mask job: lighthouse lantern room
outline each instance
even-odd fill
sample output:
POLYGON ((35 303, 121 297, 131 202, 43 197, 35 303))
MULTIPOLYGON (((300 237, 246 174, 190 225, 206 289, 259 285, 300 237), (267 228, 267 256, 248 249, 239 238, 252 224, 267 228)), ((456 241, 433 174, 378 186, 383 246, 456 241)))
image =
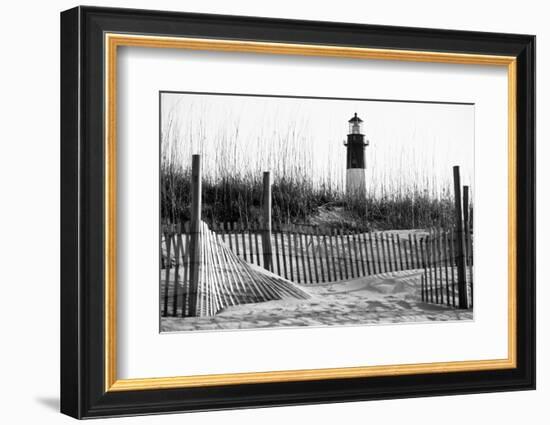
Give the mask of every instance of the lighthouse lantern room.
POLYGON ((366 196, 366 181, 365 156, 365 148, 370 143, 366 140, 362 130, 363 120, 355 113, 353 117, 348 121, 349 125, 349 131, 347 139, 344 143, 347 149, 346 194, 352 196, 366 196))

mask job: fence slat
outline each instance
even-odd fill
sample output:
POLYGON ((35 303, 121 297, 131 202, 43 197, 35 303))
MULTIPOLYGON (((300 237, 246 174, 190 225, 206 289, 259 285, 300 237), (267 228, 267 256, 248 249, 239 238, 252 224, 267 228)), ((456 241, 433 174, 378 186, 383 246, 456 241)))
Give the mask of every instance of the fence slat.
POLYGON ((175 255, 175 261, 174 284, 174 290, 172 310, 172 316, 177 316, 178 303, 179 293, 179 284, 180 262, 180 253, 182 249, 181 224, 176 224, 176 231, 175 242, 176 246, 175 255))
POLYGON ((443 264, 443 258, 441 248, 441 233, 439 227, 436 230, 436 246, 438 258, 439 283, 441 294, 441 304, 445 303, 444 289, 443 264))
POLYGON ((165 262, 165 276, 164 295, 163 316, 168 316, 168 296, 169 284, 170 272, 172 264, 171 257, 171 239, 170 234, 168 229, 165 233, 165 238, 166 256, 167 260, 165 262))
POLYGON ((247 231, 248 235, 248 241, 249 245, 247 246, 247 250, 249 258, 249 262, 254 265, 254 254, 253 233, 253 224, 251 223, 246 227, 248 227, 247 231))
POLYGON ((354 266, 354 262, 353 251, 351 243, 350 233, 349 230, 343 230, 343 243, 347 247, 347 251, 348 252, 344 251, 344 257, 348 259, 350 276, 352 278, 356 277, 354 266))
POLYGON ((429 270, 428 260, 427 245, 424 237, 421 237, 419 241, 417 236, 415 233, 415 245, 417 245, 419 249, 420 256, 418 258, 422 267, 425 271, 426 287, 426 302, 428 302, 429 298, 430 277, 429 270))
POLYGON ((288 243, 287 248, 288 246, 288 251, 289 269, 291 281, 295 281, 294 273, 293 258, 293 248, 292 250, 293 245, 292 241, 291 234, 287 229, 285 233, 286 234, 286 238, 288 243))
POLYGON ((381 265, 382 258, 381 258, 379 246, 379 242, 378 233, 375 232, 374 235, 375 244, 377 257, 378 273, 379 274, 383 272, 381 265))
POLYGON ((302 239, 302 232, 301 234, 302 229, 298 226, 296 230, 297 242, 297 247, 299 254, 300 261, 299 265, 300 269, 300 273, 301 279, 303 283, 307 283, 307 279, 306 266, 304 250, 302 239))
POLYGON ((440 297, 441 295, 439 289, 439 284, 437 262, 437 253, 435 229, 431 229, 430 232, 431 247, 432 259, 432 267, 434 278, 434 282, 435 298, 437 303, 440 303, 440 297))
POLYGON ((395 271, 400 270, 398 264, 398 258, 396 248, 397 248, 397 244, 395 240, 395 236, 392 232, 391 237, 392 248, 394 259, 394 269, 395 271))
POLYGON ((240 240, 242 252, 242 258, 246 261, 250 263, 252 263, 251 259, 249 255, 250 253, 249 249, 247 249, 247 243, 248 235, 247 237, 248 232, 247 227, 244 222, 240 221, 239 224, 240 230, 239 230, 241 242, 240 240))
POLYGON ((240 237, 240 229, 239 222, 234 221, 228 223, 228 227, 229 235, 228 235, 232 240, 233 245, 235 249, 235 252, 238 257, 243 258, 241 253, 239 235, 240 237))
POLYGON ((224 222, 226 223, 221 223, 221 236, 223 241, 226 242, 226 239, 229 246, 229 247, 232 251, 234 250, 232 241, 231 224, 230 222, 224 222))
MULTIPOLYGON (((337 281, 336 277, 334 265, 334 257, 331 243, 327 244, 327 235, 323 233, 323 242, 325 250, 326 263, 327 271, 328 281, 337 281), (331 268, 330 259, 332 259, 332 278, 331 275, 331 268), (330 255, 329 254, 328 245, 330 244, 331 248, 330 255)), ((329 240, 330 238, 330 233, 328 236, 329 240)))
POLYGON ((371 275, 371 265, 369 259, 369 252, 367 242, 366 234, 367 233, 363 232, 360 235, 360 241, 364 252, 366 268, 366 275, 371 275))
POLYGON ((422 301, 422 302, 426 302, 425 286, 424 279, 424 274, 420 275, 420 297, 422 301))
POLYGON ((464 220, 465 248, 465 263, 469 277, 470 277, 469 284, 469 301, 470 307, 473 303, 473 276, 472 265, 470 257, 473 248, 471 243, 470 226, 469 201, 469 186, 463 186, 463 212, 464 220))
POLYGON ((415 269, 423 268, 424 266, 423 262, 419 254, 419 249, 418 244, 417 235, 415 232, 414 237, 414 251, 416 255, 416 258, 415 269))
POLYGON ((368 235, 369 246, 370 250, 372 263, 372 270, 373 274, 376 274, 380 272, 380 271, 379 267, 378 270, 376 267, 375 252, 373 243, 372 238, 372 232, 370 231, 369 230, 368 235))
POLYGON ((298 229, 298 235, 300 250, 302 266, 303 274, 303 282, 305 283, 311 280, 311 276, 307 277, 307 271, 309 267, 309 258, 306 257, 306 252, 307 246, 305 250, 303 240, 305 235, 303 233, 303 229, 298 229), (307 266, 306 268, 306 264, 307 262, 307 266))
POLYGON ((413 269, 415 268, 413 262, 413 246, 411 233, 408 234, 408 239, 405 239, 403 242, 405 254, 405 258, 406 268, 409 269, 413 269), (407 248, 407 240, 408 242, 408 251, 407 248))
POLYGON ((380 273, 384 273, 387 272, 387 266, 385 262, 385 256, 382 235, 380 232, 376 232, 375 235, 376 248, 378 256, 378 264, 380 267, 380 273))
POLYGON ((348 265, 349 275, 350 278, 356 278, 354 263, 353 246, 352 248, 351 242, 350 231, 342 229, 343 235, 342 243, 345 247, 344 256, 348 261, 348 265))
POLYGON ((390 232, 386 234, 387 243, 388 255, 390 266, 391 272, 395 272, 396 270, 396 263, 395 252, 393 249, 394 246, 393 241, 393 236, 390 232))
POLYGON ((221 239, 225 242, 225 232, 224 223, 219 223, 213 222, 211 227, 212 231, 220 235, 221 239))
POLYGON ((317 268, 315 259, 314 250, 313 240, 310 233, 309 228, 304 234, 304 242, 309 274, 310 278, 310 283, 318 282, 318 277, 316 280, 314 277, 314 271, 317 275, 317 268), (312 261, 314 265, 312 269, 312 261), (310 239, 311 245, 309 242, 310 239))
POLYGON ((418 241, 417 235, 415 232, 414 236, 415 248, 417 255, 417 259, 421 264, 424 271, 424 302, 427 302, 429 298, 428 289, 428 273, 427 266, 426 255, 424 247, 423 239, 420 240, 420 248, 418 241), (419 251, 422 256, 418 256, 419 251))
POLYGON ((359 257, 359 251, 357 243, 356 232, 357 231, 353 232, 350 232, 350 236, 353 246, 355 264, 355 268, 356 274, 357 277, 362 276, 360 268, 361 267, 361 263, 359 257))
POLYGON ((436 229, 436 243, 437 257, 439 276, 439 284, 441 295, 440 300, 441 298, 441 301, 442 305, 444 301, 443 290, 444 290, 443 285, 443 277, 442 262, 443 264, 441 249, 441 236, 440 229, 436 229))
POLYGON ((457 307, 456 299, 455 276, 455 264, 454 241, 454 235, 455 233, 452 229, 449 233, 449 243, 451 255, 451 277, 452 295, 452 299, 453 307, 457 307))
POLYGON ((279 276, 283 276, 280 263, 280 252, 277 235, 279 230, 275 224, 273 231, 273 236, 275 248, 274 257, 275 255, 275 262, 274 267, 276 267, 276 272, 279 276))
POLYGON ((401 239, 399 235, 396 235, 397 243, 397 248, 399 257, 399 261, 400 269, 401 271, 405 270, 403 260, 403 255, 402 248, 401 239))
POLYGON ((449 261, 448 242, 447 244, 448 235, 447 231, 444 231, 442 235, 443 251, 444 258, 445 276, 446 291, 447 299, 447 306, 451 306, 450 296, 449 283, 449 272, 448 274, 449 261))
POLYGON ((333 254, 333 261, 336 261, 336 263, 338 267, 338 273, 341 281, 342 280, 344 279, 340 254, 340 250, 338 242, 338 234, 336 229, 333 229, 331 233, 331 244, 332 246, 332 243, 335 248, 336 252, 336 256, 335 258, 333 254))
POLYGON ((353 237, 357 239, 357 243, 360 260, 361 266, 362 276, 367 276, 367 274, 365 262, 364 250, 364 246, 361 239, 362 234, 358 229, 354 235, 355 236, 353 237))
POLYGON ((279 235, 282 248, 282 260, 284 272, 284 275, 285 279, 289 279, 288 271, 287 262, 288 264, 285 242, 284 238, 285 234, 281 224, 279 224, 279 230, 280 234, 279 235))
POLYGON ((432 243, 431 239, 432 239, 430 234, 424 238, 424 242, 425 240, 427 258, 428 270, 429 287, 430 297, 429 296, 430 302, 434 302, 434 288, 434 279, 432 261, 433 263, 433 257, 431 243, 432 243))
POLYGON ((349 279, 349 275, 348 264, 346 260, 346 252, 345 248, 343 231, 341 228, 337 230, 336 242, 336 246, 338 246, 340 241, 341 252, 341 256, 339 253, 339 261, 341 265, 343 263, 344 267, 345 279, 349 279))
POLYGON ((230 300, 229 293, 225 287, 222 288, 222 284, 226 282, 219 279, 218 272, 219 272, 218 267, 213 266, 216 262, 214 257, 215 255, 211 238, 216 233, 210 232, 204 232, 205 246, 209 248, 205 250, 206 259, 207 263, 206 268, 208 272, 209 289, 215 294, 214 300, 215 302, 212 307, 212 314, 219 310, 220 306, 223 305, 232 304, 227 300, 230 300))
POLYGON ((299 283, 301 282, 301 278, 299 262, 299 256, 298 252, 299 246, 296 233, 293 230, 292 236, 293 234, 293 240, 295 259, 296 272, 297 282, 299 283))
POLYGON ((319 227, 315 227, 315 236, 318 255, 319 264, 320 270, 320 281, 318 278, 317 282, 325 282, 327 281, 325 277, 325 268, 323 264, 323 260, 322 249, 321 239, 319 227))
POLYGON ((254 223, 252 229, 253 227, 254 233, 255 248, 256 260, 256 264, 259 266, 263 266, 263 259, 261 254, 260 253, 260 242, 261 244, 260 237, 260 227, 259 223, 254 223))
MULTIPOLYGON (((315 283, 319 283, 320 282, 319 277, 319 269, 317 261, 316 250, 315 238, 314 237, 315 229, 312 229, 312 231, 310 235, 309 234, 309 238, 311 242, 311 247, 310 251, 313 258, 313 267, 315 274, 315 283)), ((319 246, 317 242, 317 247, 320 247, 319 246)), ((313 281, 313 276, 312 279, 313 281)))
POLYGON ((182 286, 183 286, 182 309, 181 317, 186 317, 187 314, 188 302, 189 281, 190 277, 190 253, 189 255, 190 247, 190 223, 185 221, 184 225, 185 239, 185 244, 186 248, 185 250, 183 262, 184 266, 183 279, 182 286))
POLYGON ((438 299, 437 276, 436 260, 435 245, 435 239, 433 233, 433 228, 429 228, 429 247, 430 259, 429 257, 430 264, 430 268, 432 276, 432 280, 434 291, 434 298, 436 303, 438 303, 438 299))
POLYGON ((391 272, 395 271, 393 270, 392 259, 391 250, 389 238, 389 233, 387 233, 383 235, 385 240, 384 245, 385 245, 386 253, 386 257, 389 271, 391 272))
POLYGON ((386 235, 383 233, 380 234, 381 238, 382 252, 384 267, 384 271, 387 272, 391 271, 391 265, 389 260, 389 256, 387 250, 387 244, 386 235))
POLYGON ((437 272, 436 248, 435 243, 435 238, 433 229, 430 229, 430 240, 431 262, 431 267, 433 275, 434 297, 436 302, 439 303, 438 281, 437 272))

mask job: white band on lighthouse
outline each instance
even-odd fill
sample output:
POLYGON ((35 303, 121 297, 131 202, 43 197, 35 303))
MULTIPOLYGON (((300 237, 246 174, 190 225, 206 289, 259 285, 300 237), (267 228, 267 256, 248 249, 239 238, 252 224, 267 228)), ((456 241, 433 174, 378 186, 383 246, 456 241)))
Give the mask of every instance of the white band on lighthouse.
POLYGON ((359 196, 366 196, 366 168, 348 168, 346 172, 346 193, 350 196, 358 197, 359 196))

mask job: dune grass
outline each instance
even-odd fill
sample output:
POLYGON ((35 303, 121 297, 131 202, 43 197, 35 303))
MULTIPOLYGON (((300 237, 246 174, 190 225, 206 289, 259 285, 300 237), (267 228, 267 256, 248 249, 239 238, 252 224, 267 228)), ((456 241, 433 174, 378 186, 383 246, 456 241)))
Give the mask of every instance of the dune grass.
MULTIPOLYGON (((449 170, 449 180, 437 182, 427 167, 401 171, 398 178, 388 177, 384 171, 375 169, 377 163, 367 164, 370 175, 366 197, 359 199, 350 199, 345 194, 345 169, 343 159, 327 156, 326 163, 312 162, 311 144, 304 143, 298 130, 292 126, 283 134, 272 134, 268 144, 260 142, 254 155, 244 154, 237 125, 232 133, 222 134, 218 137, 210 139, 199 133, 188 133, 177 130, 177 120, 170 114, 163 124, 161 135, 161 217, 164 222, 178 222, 189 219, 191 153, 202 153, 203 185, 203 219, 209 222, 241 222, 245 224, 259 221, 261 214, 262 184, 262 172, 269 170, 272 174, 272 215, 275 222, 299 224, 311 222, 324 211, 331 211, 332 215, 342 218, 330 224, 341 227, 354 226, 376 230, 426 228, 434 226, 449 227, 453 221, 454 202, 451 187, 452 169, 449 170)), ((398 156, 395 163, 404 162, 398 156)), ((437 156, 432 152, 434 160, 437 156)), ((408 153, 402 152, 402 157, 408 153)))
MULTIPOLYGON (((449 190, 437 196, 432 196, 429 191, 413 187, 394 191, 385 188, 383 196, 376 197, 367 195, 364 199, 350 199, 340 192, 327 187, 316 187, 305 179, 301 180, 283 178, 274 178, 272 189, 272 215, 275 222, 299 224, 308 223, 323 210, 334 211, 341 217, 341 223, 331 223, 340 227, 355 226, 376 230, 424 228, 435 226, 450 227, 453 222, 454 203, 449 190)), ((240 222, 246 224, 259 221, 261 216, 262 177, 260 173, 256 176, 225 176, 215 181, 208 178, 203 179, 203 218, 208 222, 240 222)), ((178 172, 163 169, 161 176, 161 213, 164 221, 173 222, 189 220, 191 187, 190 182, 190 170, 183 169, 178 172)))

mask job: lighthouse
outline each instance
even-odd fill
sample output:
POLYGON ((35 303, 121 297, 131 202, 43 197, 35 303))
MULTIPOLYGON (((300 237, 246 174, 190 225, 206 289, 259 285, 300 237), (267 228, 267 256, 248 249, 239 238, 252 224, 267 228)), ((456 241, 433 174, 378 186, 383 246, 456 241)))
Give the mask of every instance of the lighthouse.
POLYGON ((365 142, 365 137, 362 131, 362 126, 363 120, 355 113, 353 117, 348 121, 349 125, 349 132, 347 136, 347 141, 343 141, 347 149, 346 192, 347 196, 366 196, 366 184, 365 153, 365 148, 369 143, 367 139, 365 142))

